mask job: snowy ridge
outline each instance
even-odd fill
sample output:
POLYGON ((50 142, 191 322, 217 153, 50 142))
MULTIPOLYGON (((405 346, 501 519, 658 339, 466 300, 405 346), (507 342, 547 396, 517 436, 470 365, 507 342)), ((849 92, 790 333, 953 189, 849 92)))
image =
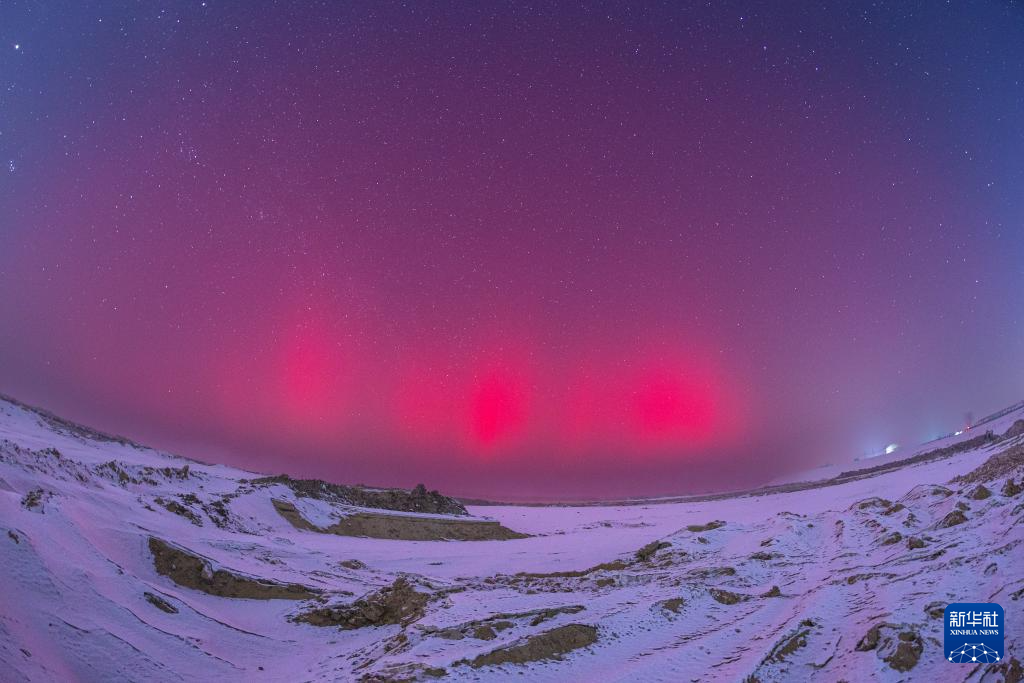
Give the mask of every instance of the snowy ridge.
POLYGON ((1024 495, 1019 489, 1024 463, 1024 436, 1015 433, 1016 412, 986 425, 994 437, 972 449, 831 485, 826 481, 788 492, 675 502, 568 507, 470 506, 471 519, 364 509, 298 496, 292 488, 243 470, 199 463, 71 427, 14 403, 0 400, 0 666, 3 681, 87 680, 487 680, 585 681, 788 680, 1012 680, 1019 667, 1024 589, 1024 495), (997 664, 952 665, 942 653, 941 608, 951 601, 998 601, 1006 610, 1008 651, 997 664), (429 523, 475 524, 483 514, 528 537, 469 541, 408 541, 338 535, 301 527, 327 528, 354 513, 429 523), (297 510, 299 527, 279 510, 297 510))

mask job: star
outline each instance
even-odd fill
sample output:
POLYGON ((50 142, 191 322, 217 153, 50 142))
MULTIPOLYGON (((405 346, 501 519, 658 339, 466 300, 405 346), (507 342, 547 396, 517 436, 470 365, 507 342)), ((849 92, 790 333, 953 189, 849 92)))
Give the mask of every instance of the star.
POLYGON ((13 47, 14 47, 14 50, 19 51, 20 51, 21 47, 22 46, 18 43, 15 43, 13 47))

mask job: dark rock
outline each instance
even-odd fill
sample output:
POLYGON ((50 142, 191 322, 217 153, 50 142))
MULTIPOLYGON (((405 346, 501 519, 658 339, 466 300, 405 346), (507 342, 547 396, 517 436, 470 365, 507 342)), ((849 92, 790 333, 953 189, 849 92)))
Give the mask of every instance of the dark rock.
POLYGON ((635 555, 638 561, 647 561, 655 555, 657 551, 671 546, 670 542, 660 541, 653 541, 636 551, 635 555))
POLYGON ((992 495, 989 489, 984 486, 985 485, 978 484, 975 488, 968 493, 967 497, 973 500, 983 500, 988 498, 992 495))
POLYGON ((907 539, 907 546, 910 550, 923 548, 927 545, 923 539, 916 537, 911 537, 907 539))
POLYGON ((683 598, 677 597, 659 601, 658 605, 664 609, 675 613, 679 613, 685 601, 683 598))
POLYGON ((892 532, 884 537, 880 544, 884 546, 887 545, 892 545, 901 542, 903 538, 902 534, 899 532, 892 532))
POLYGON ((492 640, 497 637, 494 629, 488 625, 480 625, 473 630, 473 637, 480 640, 492 640))
POLYGON ((178 613, 178 609, 174 606, 162 598, 150 592, 144 592, 144 596, 146 600, 159 609, 167 613, 172 614, 178 613))
POLYGON ((151 536, 148 542, 154 561, 155 568, 158 573, 168 577, 179 585, 221 597, 259 599, 293 599, 300 600, 314 597, 317 593, 312 589, 296 584, 283 584, 261 579, 251 578, 236 574, 224 569, 213 570, 205 559, 151 536))
POLYGON ((541 660, 560 659, 562 655, 574 650, 589 646, 597 641, 597 629, 593 626, 581 624, 568 624, 533 636, 519 644, 503 648, 478 656, 472 660, 458 662, 475 668, 505 664, 523 664, 541 660))
POLYGON ((729 605, 734 605, 746 599, 746 597, 723 589, 713 588, 708 590, 713 599, 722 604, 729 605))
POLYGON ((947 514, 937 525, 940 528, 947 528, 967 522, 967 518, 961 510, 957 509, 947 514))
POLYGON ((336 626, 346 630, 374 626, 393 624, 407 625, 419 619, 424 615, 429 596, 414 590, 405 577, 398 577, 394 583, 347 605, 314 609, 297 616, 294 621, 319 626, 336 626))

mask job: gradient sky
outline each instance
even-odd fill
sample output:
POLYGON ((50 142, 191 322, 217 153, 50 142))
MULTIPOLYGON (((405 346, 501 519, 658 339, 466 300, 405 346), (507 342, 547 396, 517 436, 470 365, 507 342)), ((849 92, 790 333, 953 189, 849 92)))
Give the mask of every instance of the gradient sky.
POLYGON ((1024 397, 1024 8, 1012 2, 605 4, 305 2, 13 2, 0 3, 0 391, 102 428, 189 455, 267 471, 388 485, 426 484, 453 493, 511 499, 592 497, 701 491, 759 484, 783 473, 879 450, 891 442, 915 444, 1024 397))

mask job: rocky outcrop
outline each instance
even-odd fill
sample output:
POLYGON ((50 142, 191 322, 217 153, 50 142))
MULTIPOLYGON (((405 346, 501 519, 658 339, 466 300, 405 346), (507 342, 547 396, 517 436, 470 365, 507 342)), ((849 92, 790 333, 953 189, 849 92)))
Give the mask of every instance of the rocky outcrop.
POLYGON ((893 669, 900 672, 907 672, 914 668, 917 664, 923 651, 923 641, 919 634, 912 627, 886 623, 874 625, 857 644, 854 650, 862 652, 876 651, 879 657, 893 669))
POLYGON ((437 490, 428 491, 423 484, 419 484, 410 491, 399 489, 384 489, 336 484, 314 479, 293 479, 285 474, 253 480, 253 484, 259 485, 282 484, 292 489, 298 496, 312 498, 362 507, 396 511, 468 516, 468 512, 464 506, 455 499, 441 494, 437 490))
POLYGON ((361 598, 350 604, 331 607, 317 608, 296 616, 293 621, 323 627, 332 626, 347 630, 392 624, 407 625, 423 617, 429 596, 414 590, 405 577, 399 577, 393 584, 361 598))

